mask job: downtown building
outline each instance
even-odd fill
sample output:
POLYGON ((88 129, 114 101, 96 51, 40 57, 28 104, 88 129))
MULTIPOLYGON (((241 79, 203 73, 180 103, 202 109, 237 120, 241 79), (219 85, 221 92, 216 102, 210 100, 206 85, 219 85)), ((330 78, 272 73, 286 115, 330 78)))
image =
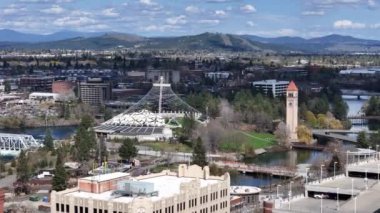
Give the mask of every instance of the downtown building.
POLYGON ((128 173, 112 173, 78 179, 78 187, 58 192, 53 191, 51 195, 51 213, 67 212, 74 213, 230 213, 230 178, 228 173, 221 176, 210 176, 210 172, 207 166, 203 168, 196 165, 190 166, 181 164, 178 168, 178 172, 171 172, 167 170, 158 173, 135 177, 131 177, 128 173))
POLYGON ((100 78, 93 78, 95 79, 90 79, 85 82, 80 82, 79 85, 79 97, 82 102, 91 106, 95 106, 96 107, 104 105, 106 101, 111 100, 112 96, 112 85, 110 81, 104 80, 100 78))
POLYGON ((262 91, 266 94, 269 95, 269 94, 273 94, 273 97, 283 96, 286 94, 287 88, 289 84, 289 81, 278 81, 274 79, 269 79, 271 80, 256 81, 252 83, 253 87, 257 90, 261 90, 262 91))

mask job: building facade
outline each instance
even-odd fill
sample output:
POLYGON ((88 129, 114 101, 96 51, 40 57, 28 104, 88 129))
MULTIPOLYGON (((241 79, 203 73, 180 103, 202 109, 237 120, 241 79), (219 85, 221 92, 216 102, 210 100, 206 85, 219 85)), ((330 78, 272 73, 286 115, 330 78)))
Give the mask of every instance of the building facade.
POLYGON ((58 192, 53 191, 51 195, 51 213, 67 212, 74 213, 186 213, 230 213, 230 178, 228 173, 221 176, 210 176, 209 167, 202 168, 196 165, 191 166, 183 165, 179 165, 178 172, 172 172, 166 170, 159 173, 136 177, 132 177, 125 173, 114 173, 84 178, 78 180, 78 187, 58 192))
POLYGON ((285 95, 286 93, 287 88, 289 84, 289 81, 278 81, 274 79, 272 79, 270 80, 256 81, 252 83, 253 87, 258 90, 262 90, 265 94, 273 94, 273 97, 276 97, 285 95))
POLYGON ((112 88, 111 83, 98 78, 96 79, 91 79, 86 82, 83 82, 79 83, 79 97, 83 103, 85 103, 91 106, 100 106, 104 105, 105 101, 110 100, 111 100, 112 96, 112 88))
POLYGON ((297 133, 298 121, 298 89, 294 82, 292 81, 291 81, 287 89, 286 94, 286 124, 289 130, 289 138, 291 142, 296 142, 298 139, 297 133))

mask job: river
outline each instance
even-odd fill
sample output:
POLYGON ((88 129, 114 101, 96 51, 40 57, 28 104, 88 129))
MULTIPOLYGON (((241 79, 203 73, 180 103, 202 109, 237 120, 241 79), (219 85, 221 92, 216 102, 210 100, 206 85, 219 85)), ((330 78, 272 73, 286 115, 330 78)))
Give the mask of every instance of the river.
POLYGON ((55 140, 59 140, 66 139, 70 138, 75 132, 77 128, 77 126, 55 126, 53 127, 43 127, 33 128, 13 129, 0 129, 0 133, 24 134, 32 135, 35 139, 43 139, 48 128, 49 129, 50 129, 52 136, 55 140))
MULTIPOLYGON (((276 166, 295 167, 299 164, 311 164, 322 159, 328 158, 330 154, 319 151, 301 150, 293 150, 289 151, 270 153, 265 153, 256 157, 253 159, 249 160, 250 163, 254 163, 259 165, 276 166)), ((280 181, 280 178, 272 178, 271 180, 269 176, 257 176, 241 174, 236 174, 231 177, 231 185, 249 185, 258 187, 263 186, 280 181)), ((361 111, 362 107, 365 103, 370 97, 366 96, 362 96, 360 100, 355 96, 342 96, 343 99, 347 104, 349 108, 348 111, 348 115, 358 115, 361 111)), ((368 130, 368 125, 354 125, 350 128, 353 129, 368 130)), ((356 137, 356 135, 352 135, 352 137, 356 137)))

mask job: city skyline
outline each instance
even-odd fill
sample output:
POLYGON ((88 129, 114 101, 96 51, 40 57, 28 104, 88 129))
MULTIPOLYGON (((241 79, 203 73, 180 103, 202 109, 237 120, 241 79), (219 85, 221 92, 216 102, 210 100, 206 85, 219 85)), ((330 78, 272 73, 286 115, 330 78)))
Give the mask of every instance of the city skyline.
POLYGON ((115 0, 111 1, 65 0, 5 0, 0 2, 0 29, 10 29, 30 33, 47 34, 65 30, 92 32, 107 32, 111 31, 136 34, 144 36, 173 36, 197 34, 205 32, 216 32, 236 34, 249 34, 267 37, 289 36, 316 37, 332 34, 339 34, 371 39, 376 39, 380 34, 380 22, 376 21, 380 18, 379 8, 380 4, 379 0, 315 0, 311 1, 297 0, 270 1, 260 0, 253 1, 241 0, 192 0, 169 1, 157 0, 115 0))

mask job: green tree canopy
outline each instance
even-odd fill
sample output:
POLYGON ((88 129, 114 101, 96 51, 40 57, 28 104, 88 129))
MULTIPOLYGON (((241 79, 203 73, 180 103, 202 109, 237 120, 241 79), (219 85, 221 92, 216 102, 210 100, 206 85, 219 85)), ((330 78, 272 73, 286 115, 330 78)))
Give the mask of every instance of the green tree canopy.
POLYGON ((357 139, 358 147, 361 148, 368 148, 369 144, 368 146, 368 141, 366 132, 364 131, 360 131, 362 132, 359 132, 357 139))
POLYGON ((30 177, 31 177, 31 171, 27 154, 24 150, 21 150, 19 157, 18 157, 16 169, 17 175, 17 180, 18 180, 23 183, 27 183, 28 182, 30 177))
POLYGON ((193 160, 192 163, 197 165, 203 167, 207 165, 208 165, 206 157, 206 151, 202 141, 200 137, 198 137, 193 147, 193 151, 192 156, 193 160))
POLYGON ((45 133, 44 143, 45 149, 49 151, 53 151, 54 149, 54 141, 52 136, 51 131, 50 129, 47 129, 45 133))
POLYGON ((64 166, 63 160, 62 151, 58 151, 57 159, 55 168, 54 175, 52 182, 52 189, 56 191, 61 191, 66 189, 67 187, 67 182, 68 176, 66 170, 64 166))
POLYGON ((137 156, 138 152, 137 148, 135 147, 134 142, 132 139, 126 138, 128 139, 124 139, 120 148, 119 149, 119 156, 123 159, 131 160, 130 159, 137 156))

